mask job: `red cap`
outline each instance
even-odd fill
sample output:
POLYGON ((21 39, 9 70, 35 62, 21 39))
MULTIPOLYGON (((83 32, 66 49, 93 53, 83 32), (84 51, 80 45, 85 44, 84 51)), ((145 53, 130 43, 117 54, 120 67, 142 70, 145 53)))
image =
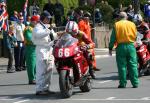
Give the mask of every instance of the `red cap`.
POLYGON ((39 15, 35 15, 31 17, 31 21, 39 21, 40 20, 40 16, 39 15))

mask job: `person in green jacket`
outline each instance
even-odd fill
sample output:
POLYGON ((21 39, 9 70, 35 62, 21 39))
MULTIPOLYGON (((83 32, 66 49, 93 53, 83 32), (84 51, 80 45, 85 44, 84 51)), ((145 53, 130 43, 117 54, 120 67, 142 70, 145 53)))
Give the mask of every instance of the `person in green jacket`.
POLYGON ((116 54, 116 60, 118 69, 119 79, 119 84, 118 88, 125 88, 127 83, 126 77, 127 69, 128 67, 129 76, 131 83, 133 86, 133 88, 137 88, 139 83, 138 76, 137 63, 137 59, 136 50, 134 46, 134 43, 136 39, 137 34, 137 30, 135 25, 134 23, 127 20, 127 14, 124 12, 120 12, 119 16, 120 20, 116 22, 112 31, 111 38, 110 36, 109 51, 110 55, 112 55, 112 49, 115 43, 116 45, 117 43, 116 54))
POLYGON ((25 43, 25 57, 27 69, 28 78, 29 80, 29 84, 36 84, 35 80, 36 78, 35 79, 36 75, 35 76, 36 72, 36 50, 35 52, 36 46, 33 44, 32 39, 32 30, 35 24, 39 21, 39 17, 37 16, 32 16, 31 19, 31 24, 28 23, 28 24, 25 29, 24 33, 25 43))

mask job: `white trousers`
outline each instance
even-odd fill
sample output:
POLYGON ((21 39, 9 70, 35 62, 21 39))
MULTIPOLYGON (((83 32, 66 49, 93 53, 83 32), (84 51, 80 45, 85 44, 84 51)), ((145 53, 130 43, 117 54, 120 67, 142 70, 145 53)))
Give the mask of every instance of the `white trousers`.
POLYGON ((51 81, 50 83, 52 76, 52 69, 54 66, 54 58, 51 65, 51 63, 47 63, 47 61, 43 59, 45 54, 41 51, 49 51, 49 49, 45 47, 40 46, 36 46, 36 92, 40 91, 49 90, 49 88, 51 81))

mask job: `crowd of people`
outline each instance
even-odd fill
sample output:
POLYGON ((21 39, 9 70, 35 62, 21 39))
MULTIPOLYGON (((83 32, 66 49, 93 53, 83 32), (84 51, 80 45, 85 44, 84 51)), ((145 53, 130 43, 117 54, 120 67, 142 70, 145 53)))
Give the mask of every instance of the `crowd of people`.
MULTIPOLYGON (((68 23, 70 21, 75 21, 74 17, 72 20, 71 15, 69 15, 67 20, 66 23, 66 30, 64 31, 58 32, 56 33, 53 29, 52 24, 51 26, 52 20, 52 16, 56 14, 54 14, 50 12, 49 4, 50 2, 44 6, 42 13, 37 12, 35 11, 39 9, 36 6, 36 10, 32 10, 33 8, 32 6, 31 9, 32 11, 30 16, 28 16, 26 20, 25 20, 22 12, 18 13, 17 11, 14 11, 14 14, 10 17, 8 22, 9 26, 7 31, 3 30, 3 34, 5 45, 7 49, 9 54, 8 55, 9 60, 8 61, 7 73, 13 73, 17 71, 27 70, 28 80, 28 84, 36 84, 36 95, 42 95, 52 93, 54 92, 49 91, 50 81, 52 74, 52 70, 55 66, 53 54, 53 50, 54 40, 59 38, 59 37, 65 33, 69 33, 73 35, 71 36, 79 35, 75 38, 79 39, 80 43, 84 48, 88 50, 88 53, 92 54, 92 55, 91 59, 90 59, 86 57, 87 60, 89 64, 90 68, 89 72, 92 78, 94 79, 96 78, 95 71, 99 71, 100 69, 96 67, 96 62, 94 50, 95 45, 91 37, 91 29, 89 21, 89 19, 91 15, 87 12, 83 13, 83 11, 81 11, 81 15, 78 14, 78 18, 76 18, 78 22, 78 25, 76 22, 68 23), (13 61, 15 62, 15 66, 13 66, 13 61), (76 28, 71 28, 74 27, 76 28), (73 30, 75 29, 76 31, 73 30)), ((61 20, 57 20, 59 21, 54 21, 56 22, 56 26, 60 25, 61 20)), ((60 6, 59 2, 57 2, 57 9, 59 5, 60 6)), ((2 6, 6 9, 6 4, 2 6)), ((59 14, 55 17, 61 16, 59 14)), ((61 9, 62 11, 62 6, 61 9)))
MULTIPOLYGON (((3 33, 4 39, 8 50, 9 56, 8 66, 7 69, 7 73, 13 73, 17 71, 27 70, 28 78, 28 84, 36 84, 36 95, 46 94, 51 93, 53 94, 53 92, 49 91, 50 81, 52 74, 52 69, 55 67, 54 62, 54 58, 52 53, 53 49, 53 44, 54 46, 53 40, 55 40, 65 33, 70 33, 72 36, 77 38, 86 49, 88 49, 88 52, 92 54, 92 60, 87 59, 90 66, 93 68, 88 71, 93 79, 97 78, 95 77, 95 71, 99 71, 100 69, 96 67, 96 62, 94 50, 95 45, 91 37, 91 31, 90 20, 91 14, 88 12, 84 12, 80 10, 76 12, 71 8, 67 15, 66 23, 63 25, 66 25, 65 32, 58 32, 56 33, 51 25, 52 23, 52 15, 55 19, 56 26, 62 26, 63 24, 61 19, 64 14, 64 8, 62 4, 57 0, 56 4, 54 6, 50 1, 45 5, 41 14, 39 16, 39 9, 34 2, 30 9, 30 16, 27 17, 27 20, 24 19, 22 12, 18 13, 17 11, 14 11, 14 15, 10 16, 9 23, 9 30, 3 33), (13 67, 13 56, 15 59, 15 67, 13 67), (54 37, 50 39, 50 33, 54 37), (85 46, 82 42, 84 42, 85 46)), ((120 8, 117 12, 115 16, 118 16, 114 27, 112 33, 110 40, 109 50, 111 55, 112 49, 115 43, 118 45, 116 51, 117 55, 116 56, 119 75, 120 84, 119 84, 118 88, 126 88, 126 68, 128 64, 129 68, 131 82, 134 88, 137 88, 139 83, 137 69, 136 55, 136 51, 133 44, 135 41, 137 31, 136 27, 141 29, 142 34, 150 31, 148 26, 141 17, 141 15, 137 14, 133 16, 133 9, 131 4, 128 8, 124 13, 120 8), (129 22, 133 20, 136 24, 129 22), (128 18, 130 21, 127 20, 127 16, 128 18)), ((99 13, 99 8, 95 10, 99 13)), ((148 19, 149 21, 149 16, 146 16, 148 19)), ((96 14, 100 16, 102 15, 96 14)))

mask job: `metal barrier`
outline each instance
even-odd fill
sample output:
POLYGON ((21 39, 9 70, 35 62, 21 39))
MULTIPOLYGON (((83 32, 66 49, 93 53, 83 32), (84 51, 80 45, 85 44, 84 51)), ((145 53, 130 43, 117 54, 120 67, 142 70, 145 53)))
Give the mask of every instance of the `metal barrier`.
POLYGON ((65 30, 65 26, 60 26, 62 27, 55 27, 53 28, 55 32, 64 31, 65 30))
POLYGON ((110 35, 111 31, 108 26, 100 26, 102 27, 97 26, 96 29, 95 37, 96 39, 96 45, 97 43, 96 47, 99 48, 108 48, 109 44, 110 35))

